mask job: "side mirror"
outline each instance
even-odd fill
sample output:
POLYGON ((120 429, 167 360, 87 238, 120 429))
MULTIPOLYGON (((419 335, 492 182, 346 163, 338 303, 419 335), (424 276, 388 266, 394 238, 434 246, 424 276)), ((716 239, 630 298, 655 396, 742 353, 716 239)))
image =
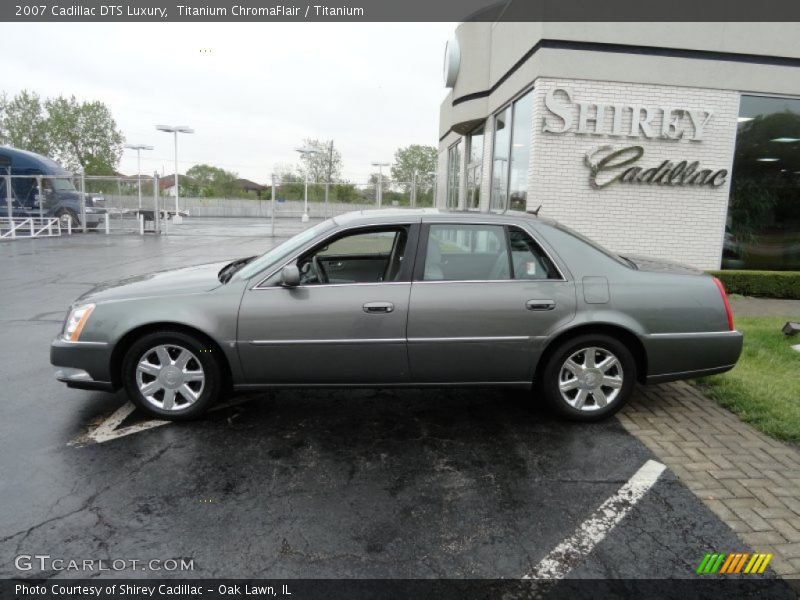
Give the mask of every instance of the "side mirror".
POLYGON ((282 269, 281 276, 281 285, 285 287, 297 287, 300 283, 300 271, 296 265, 287 265, 282 269))

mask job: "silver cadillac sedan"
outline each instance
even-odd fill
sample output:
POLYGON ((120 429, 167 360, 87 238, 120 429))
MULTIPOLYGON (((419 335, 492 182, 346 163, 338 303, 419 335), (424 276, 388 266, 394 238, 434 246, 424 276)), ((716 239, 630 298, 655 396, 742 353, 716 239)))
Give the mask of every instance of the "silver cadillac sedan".
POLYGON ((742 350, 742 335, 735 330, 730 306, 720 280, 676 263, 614 254, 559 223, 523 213, 492 214, 441 212, 432 209, 355 212, 319 223, 260 256, 149 274, 99 286, 77 300, 70 308, 61 334, 51 344, 51 359, 57 379, 74 388, 114 391, 124 387, 133 402, 156 418, 178 420, 197 417, 230 391, 313 386, 503 386, 530 389, 566 418, 583 421, 599 420, 621 409, 637 383, 654 383, 725 372, 734 366, 742 350))

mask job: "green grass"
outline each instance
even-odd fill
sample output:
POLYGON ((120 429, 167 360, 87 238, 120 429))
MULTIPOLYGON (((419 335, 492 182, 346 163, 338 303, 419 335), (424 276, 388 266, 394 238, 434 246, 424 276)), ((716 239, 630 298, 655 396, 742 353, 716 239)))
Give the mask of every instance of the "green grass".
POLYGON ((784 441, 800 444, 800 353, 790 347, 800 343, 800 337, 787 337, 781 332, 781 328, 790 317, 743 317, 736 319, 736 326, 744 335, 744 346, 742 356, 734 369, 727 373, 692 381, 697 386, 723 406, 768 435, 784 441))

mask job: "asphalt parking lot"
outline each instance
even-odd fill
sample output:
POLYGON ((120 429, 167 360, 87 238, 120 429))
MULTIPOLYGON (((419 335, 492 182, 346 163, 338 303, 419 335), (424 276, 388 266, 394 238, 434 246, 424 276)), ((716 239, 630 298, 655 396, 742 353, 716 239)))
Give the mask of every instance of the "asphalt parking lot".
MULTIPOLYGON (((575 578, 691 578, 704 554, 718 548, 748 550, 739 538, 666 469, 634 505, 621 500, 609 507, 625 516, 599 533, 590 552, 577 557, 552 553, 655 456, 615 420, 588 425, 561 422, 524 393, 487 390, 297 390, 243 395, 198 422, 153 426, 125 408, 125 395, 71 390, 53 379, 48 344, 59 331, 69 302, 99 282, 152 271, 261 253, 274 244, 267 224, 224 222, 218 227, 189 219, 180 235, 150 236, 89 234, 0 244, 3 273, 0 347, 2 366, 0 549, 0 577, 86 576, 49 569, 17 570, 14 558, 21 554, 44 554, 67 559, 193 559, 193 572, 144 572, 132 568, 99 576, 334 578, 517 578, 541 572, 543 559, 556 556, 560 575, 575 578), (93 436, 112 416, 122 414, 121 435, 93 436)), ((300 224, 280 223, 279 232, 297 231, 300 224)))

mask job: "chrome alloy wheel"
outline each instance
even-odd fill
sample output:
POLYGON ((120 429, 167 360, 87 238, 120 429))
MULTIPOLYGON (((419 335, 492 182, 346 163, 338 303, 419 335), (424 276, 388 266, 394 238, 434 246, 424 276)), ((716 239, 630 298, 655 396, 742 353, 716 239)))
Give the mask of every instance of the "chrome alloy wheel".
POLYGON ((601 409, 612 403, 619 396, 623 383, 623 370, 620 362, 614 354, 604 348, 596 347, 586 347, 572 354, 563 364, 559 372, 559 388, 562 398, 572 407, 578 410, 589 412, 601 409))
POLYGON ((205 381, 205 374, 201 363, 193 353, 185 348, 172 344, 162 344, 154 347, 144 353, 136 365, 136 383, 139 391, 147 402, 160 409, 168 411, 182 410, 195 403, 203 392, 205 381))

